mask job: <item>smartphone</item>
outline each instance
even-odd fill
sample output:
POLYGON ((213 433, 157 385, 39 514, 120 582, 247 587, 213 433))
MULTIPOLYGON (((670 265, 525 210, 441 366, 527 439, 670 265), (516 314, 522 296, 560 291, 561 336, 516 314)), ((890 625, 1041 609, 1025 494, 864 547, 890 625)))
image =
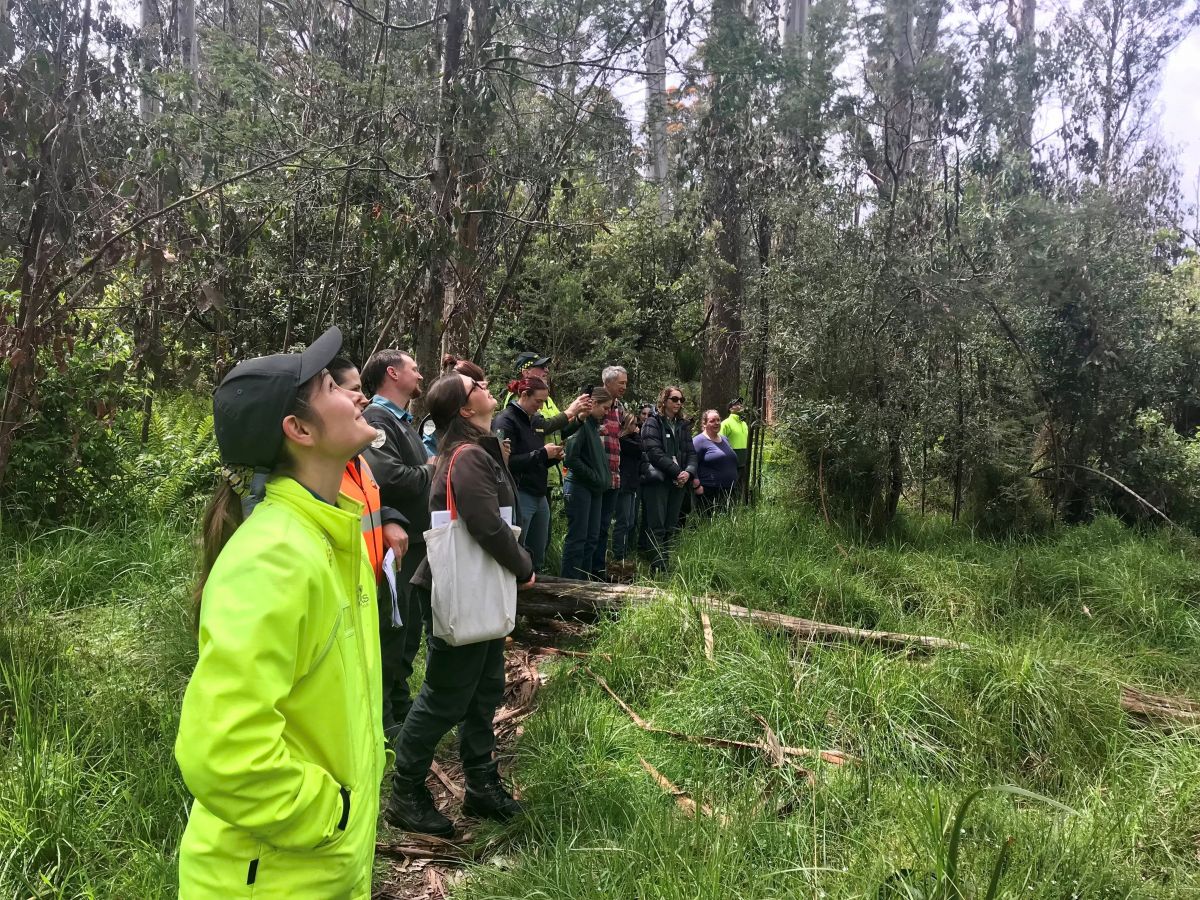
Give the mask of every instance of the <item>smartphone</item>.
POLYGON ((593 393, 594 387, 592 384, 584 384, 580 389, 579 394, 586 395, 590 397, 593 393))

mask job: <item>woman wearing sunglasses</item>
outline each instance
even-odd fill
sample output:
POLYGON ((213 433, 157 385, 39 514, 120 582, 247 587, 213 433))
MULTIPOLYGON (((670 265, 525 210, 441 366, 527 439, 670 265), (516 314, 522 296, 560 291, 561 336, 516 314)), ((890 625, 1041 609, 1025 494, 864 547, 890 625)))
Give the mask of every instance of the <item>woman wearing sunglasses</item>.
POLYGON ((650 540, 653 570, 658 573, 666 570, 670 547, 679 528, 680 512, 687 489, 701 495, 703 491, 696 473, 697 461, 689 426, 682 416, 684 397, 682 390, 675 386, 668 386, 660 393, 658 409, 649 416, 642 428, 642 489, 647 532, 650 540))
MULTIPOLYGON (((435 807, 426 782, 437 745, 446 733, 457 726, 466 790, 462 808, 465 815, 505 821, 521 813, 521 807, 502 784, 493 755, 496 743, 493 720, 504 691, 504 638, 452 646, 429 631, 427 645, 425 679, 397 738, 394 786, 385 816, 393 826, 409 831, 448 837, 454 833, 453 823, 435 807)), ((514 519, 520 514, 516 485, 507 467, 501 445, 490 429, 496 403, 485 382, 451 367, 428 391, 425 399, 439 436, 439 463, 431 483, 429 506, 431 513, 449 509, 448 486, 452 491, 457 515, 473 539, 524 587, 534 582, 534 567, 530 556, 501 515, 502 507, 512 507, 514 519)), ((433 577, 427 559, 412 579, 413 584, 431 590, 433 577)), ((426 623, 433 618, 426 608, 426 623)))

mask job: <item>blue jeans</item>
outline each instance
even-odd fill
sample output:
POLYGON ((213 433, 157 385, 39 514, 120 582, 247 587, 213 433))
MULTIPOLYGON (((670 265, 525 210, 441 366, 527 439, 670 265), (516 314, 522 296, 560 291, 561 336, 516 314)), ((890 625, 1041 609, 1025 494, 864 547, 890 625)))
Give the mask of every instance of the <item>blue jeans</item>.
POLYGON ((618 490, 612 489, 603 492, 599 517, 599 529, 593 552, 591 557, 590 570, 593 575, 602 576, 605 571, 609 536, 617 503, 618 490))
POLYGON ((518 524, 522 530, 520 542, 530 553, 535 571, 542 572, 549 535, 551 516, 548 499, 545 495, 537 496, 518 490, 518 500, 520 507, 520 515, 518 524))
POLYGON ((623 487, 617 492, 615 516, 615 522, 613 527, 612 548, 614 560, 623 561, 634 548, 640 496, 640 490, 636 486, 628 489, 623 487))
POLYGON ((593 491, 568 477, 564 483, 563 491, 567 517, 567 530, 562 552, 561 576, 565 578, 578 579, 587 577, 590 564, 599 537, 602 500, 602 492, 593 491))

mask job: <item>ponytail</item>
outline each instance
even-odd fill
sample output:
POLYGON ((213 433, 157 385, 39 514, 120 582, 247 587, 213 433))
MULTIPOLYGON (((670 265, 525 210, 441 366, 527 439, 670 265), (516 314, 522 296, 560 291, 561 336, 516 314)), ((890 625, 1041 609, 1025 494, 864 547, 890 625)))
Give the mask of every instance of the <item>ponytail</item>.
POLYGON ((477 364, 468 359, 458 357, 453 354, 447 353, 442 356, 442 371, 443 375, 455 372, 476 381, 486 381, 486 374, 477 364))
POLYGON ((219 475, 217 487, 204 514, 201 537, 201 556, 200 569, 193 597, 194 626, 198 631, 203 590, 218 556, 233 534, 243 521, 242 501, 229 480, 223 475, 219 475))
POLYGON ((523 374, 507 384, 507 389, 509 393, 515 396, 523 396, 541 390, 548 390, 548 386, 542 378, 533 375, 523 374))

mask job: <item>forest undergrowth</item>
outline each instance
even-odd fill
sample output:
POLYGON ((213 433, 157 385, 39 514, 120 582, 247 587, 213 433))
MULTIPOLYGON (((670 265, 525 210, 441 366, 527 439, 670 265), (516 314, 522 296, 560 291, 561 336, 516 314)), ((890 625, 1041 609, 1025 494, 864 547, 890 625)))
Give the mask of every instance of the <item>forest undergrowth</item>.
MULTIPOLYGON (((452 897, 645 898, 893 897, 1168 898, 1200 895, 1200 740, 1193 729, 1151 727, 1119 709, 1119 684, 1200 698, 1200 579, 1194 538, 1163 532, 1139 535, 1109 518, 1028 540, 981 541, 942 518, 907 516, 884 541, 865 542, 826 524, 779 480, 758 510, 738 510, 684 536, 669 598, 596 624, 590 659, 558 661, 517 749, 515 772, 530 814, 504 832, 504 851, 454 883, 452 897), (700 614, 685 598, 699 593, 836 623, 956 638, 972 648, 912 657, 848 644, 807 645, 714 614, 710 659, 700 614), (689 734, 846 752, 854 760, 842 766, 802 757, 780 766, 772 754, 690 744, 638 728, 594 676, 654 726, 689 734), (689 817, 652 777, 644 762, 713 813, 689 817), (954 816, 973 791, 1007 785, 1029 793, 985 790, 958 821, 954 816)), ((35 534, 5 533, 0 579, 0 896, 157 898, 172 895, 177 842, 189 802, 171 756, 178 704, 194 654, 188 608, 193 562, 192 518, 180 514, 35 534)))

